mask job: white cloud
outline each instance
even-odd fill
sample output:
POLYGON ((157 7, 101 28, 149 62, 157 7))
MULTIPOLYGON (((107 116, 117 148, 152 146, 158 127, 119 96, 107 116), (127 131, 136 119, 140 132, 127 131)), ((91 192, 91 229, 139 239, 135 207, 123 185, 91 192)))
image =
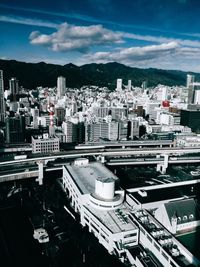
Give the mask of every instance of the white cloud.
POLYGON ((22 17, 12 16, 2 16, 1 14, 0 19, 0 21, 4 22, 20 24, 36 26, 43 27, 53 28, 57 28, 58 24, 46 21, 35 19, 26 18, 22 17))
POLYGON ((91 53, 83 56, 83 60, 81 61, 89 62, 104 63, 109 62, 116 61, 120 63, 135 67, 139 67, 146 68, 151 67, 155 68, 172 69, 178 69, 188 71, 200 71, 200 67, 197 66, 197 63, 200 59, 200 48, 184 47, 179 44, 175 42, 166 43, 157 45, 151 45, 143 47, 137 47, 123 48, 109 52, 97 52, 93 54, 91 53))
POLYGON ((32 32, 29 37, 31 44, 36 45, 43 45, 48 46, 51 50, 56 51, 68 51, 75 50, 81 52, 89 51, 87 50, 94 45, 104 45, 116 43, 121 43, 123 42, 121 34, 117 32, 114 32, 105 28, 101 25, 81 26, 76 26, 66 23, 64 23, 59 26, 57 31, 49 35, 43 34, 39 32, 32 32))
POLYGON ((172 43, 167 43, 158 45, 154 45, 142 47, 132 47, 118 50, 110 52, 99 52, 92 54, 86 55, 86 57, 92 61, 96 61, 101 62, 99 61, 105 62, 112 61, 125 62, 129 61, 129 62, 149 60, 155 58, 166 56, 172 53, 179 47, 177 43, 175 42, 170 42, 172 43))
POLYGON ((140 40, 149 42, 164 43, 175 42, 182 45, 194 47, 200 47, 200 41, 196 40, 181 39, 175 38, 171 38, 160 36, 142 35, 130 33, 123 33, 123 32, 121 33, 124 38, 131 39, 140 40))

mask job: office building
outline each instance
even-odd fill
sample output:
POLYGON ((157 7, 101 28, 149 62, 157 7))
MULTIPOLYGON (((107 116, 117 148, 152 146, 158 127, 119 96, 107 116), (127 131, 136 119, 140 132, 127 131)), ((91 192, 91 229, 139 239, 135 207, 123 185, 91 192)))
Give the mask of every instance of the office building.
POLYGON ((117 122, 111 121, 113 122, 104 123, 98 122, 100 123, 92 123, 90 124, 86 123, 85 126, 85 141, 88 142, 96 142, 101 140, 102 139, 113 141, 117 140, 118 138, 118 131, 119 123, 117 122))
POLYGON ((118 140, 127 140, 128 132, 128 121, 126 120, 124 121, 119 121, 119 127, 118 140))
POLYGON ((75 124, 70 121, 67 121, 62 123, 62 129, 65 136, 65 142, 68 143, 77 142, 77 124, 75 124))
POLYGON ((19 90, 19 86, 18 81, 16 78, 17 77, 11 77, 13 78, 9 79, 9 88, 11 95, 11 101, 18 101, 19 97, 19 92, 20 94, 19 90))
POLYGON ((60 98, 65 95, 66 87, 66 78, 61 76, 60 75, 57 79, 57 94, 58 98, 60 98))
POLYGON ((66 110, 65 109, 61 107, 57 107, 56 109, 55 107, 55 115, 57 119, 57 126, 61 126, 62 123, 65 119, 66 110))
POLYGON ((147 88, 147 82, 145 80, 143 83, 142 81, 142 86, 141 86, 143 91, 145 91, 147 88))
POLYGON ((181 232, 188 230, 190 226, 194 227, 199 224, 200 215, 197 211, 197 206, 193 199, 185 199, 185 196, 179 197, 187 190, 184 184, 174 190, 174 184, 167 184, 164 189, 159 185, 153 188, 148 186, 139 189, 135 188, 126 190, 126 198, 124 190, 119 187, 118 178, 103 165, 97 162, 90 162, 84 158, 79 158, 70 164, 63 166, 63 186, 67 194, 76 213, 80 214, 80 222, 83 227, 86 226, 89 232, 93 233, 100 243, 107 249, 109 253, 117 256, 122 262, 126 262, 128 266, 160 266, 176 267, 189 266, 199 266, 200 262, 190 251, 179 242, 175 235, 172 235, 174 229, 168 229, 168 226, 174 228, 174 221, 179 220, 180 222, 177 227, 182 227, 181 232), (164 215, 157 209, 165 205, 164 215), (162 223, 162 216, 167 220, 162 223), (118 184, 118 190, 114 187, 118 184), (157 210, 160 216, 157 218, 157 210), (188 226, 184 225, 185 221, 188 226), (176 220, 174 216, 178 216, 176 220))
POLYGON ((41 135, 32 137, 32 153, 45 153, 43 154, 50 153, 59 152, 59 138, 55 137, 51 137, 50 139, 48 133, 41 135))
POLYGON ((128 112, 127 108, 121 107, 111 107, 109 110, 109 114, 111 115, 113 120, 118 120, 126 118, 128 114, 128 112))
POLYGON ((195 86, 194 89, 194 104, 196 105, 200 105, 200 84, 199 82, 199 86, 195 86))
POLYGON ((131 119, 133 120, 129 120, 128 123, 128 138, 132 140, 135 138, 133 137, 137 137, 138 139, 139 135, 139 121, 135 119, 131 119))
POLYGON ((94 110, 93 111, 95 115, 99 118, 106 118, 104 117, 108 116, 109 112, 109 108, 107 107, 96 107, 92 109, 94 110))
POLYGON ((116 90, 119 91, 123 90, 122 89, 122 79, 117 79, 117 86, 116 90))
POLYGON ((116 191, 115 185, 118 179, 115 175, 102 165, 100 163, 94 162, 89 163, 87 159, 82 158, 80 159, 76 159, 73 164, 63 166, 63 185, 68 194, 71 199, 73 208, 80 214, 80 223, 84 226, 88 226, 90 232, 92 232, 98 239, 101 244, 112 254, 117 254, 119 258, 123 259, 126 250, 137 245, 139 236, 137 227, 132 220, 130 220, 128 215, 129 213, 127 208, 124 204, 124 191, 120 189, 116 191))
POLYGON ((6 143, 17 143, 24 142, 25 140, 25 117, 23 116, 19 116, 17 117, 10 117, 6 118, 5 122, 6 124, 6 143))
POLYGON ((190 85, 194 83, 195 79, 195 76, 193 75, 187 74, 186 88, 187 87, 188 89, 190 85))
POLYGON ((35 107, 36 108, 32 108, 31 110, 31 114, 33 119, 33 127, 34 129, 38 128, 38 123, 39 113, 39 109, 35 107))
POLYGON ((5 107, 4 92, 4 85, 3 76, 3 72, 4 71, 0 70, 0 122, 4 122, 5 120, 5 107))
POLYGON ((191 110, 181 110, 181 118, 180 123, 181 125, 190 127, 192 130, 192 131, 200 133, 200 111, 198 110, 193 110, 189 109, 191 110))
POLYGON ((131 82, 133 81, 129 80, 128 81, 127 89, 130 91, 131 91, 132 86, 131 82))

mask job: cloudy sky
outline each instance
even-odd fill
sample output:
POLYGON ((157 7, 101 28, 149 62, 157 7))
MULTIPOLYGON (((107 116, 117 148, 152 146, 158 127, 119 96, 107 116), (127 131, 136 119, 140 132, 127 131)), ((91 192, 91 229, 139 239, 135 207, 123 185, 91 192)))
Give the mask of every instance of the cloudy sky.
POLYGON ((0 58, 5 59, 14 59, 29 62, 45 62, 65 65, 70 62, 79 65, 93 62, 100 63, 115 61, 131 66, 146 68, 152 67, 166 69, 176 69, 190 71, 200 72, 200 0, 59 0, 55 1, 41 0, 0 0, 0 58))

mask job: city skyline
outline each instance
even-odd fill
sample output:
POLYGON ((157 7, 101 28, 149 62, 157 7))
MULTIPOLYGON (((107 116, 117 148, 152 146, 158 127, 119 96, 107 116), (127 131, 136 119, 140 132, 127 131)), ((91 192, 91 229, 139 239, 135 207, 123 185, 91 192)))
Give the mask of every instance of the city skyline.
POLYGON ((186 71, 191 71, 200 72, 200 67, 198 63, 200 56, 200 34, 198 29, 199 21, 198 15, 200 7, 199 1, 191 0, 162 1, 158 0, 152 1, 141 0, 135 1, 126 1, 125 5, 122 1, 102 0, 84 1, 84 4, 80 1, 73 2, 60 0, 54 6, 50 3, 42 3, 39 1, 29 1, 28 6, 25 1, 6 1, 2 0, 0 3, 1 12, 0 19, 0 25, 2 34, 0 47, 1 51, 0 58, 5 59, 14 59, 27 62, 39 62, 41 61, 63 65, 71 62, 78 65, 95 62, 102 63, 116 61, 123 64, 135 67, 146 68, 152 67, 166 69, 178 69, 186 71))

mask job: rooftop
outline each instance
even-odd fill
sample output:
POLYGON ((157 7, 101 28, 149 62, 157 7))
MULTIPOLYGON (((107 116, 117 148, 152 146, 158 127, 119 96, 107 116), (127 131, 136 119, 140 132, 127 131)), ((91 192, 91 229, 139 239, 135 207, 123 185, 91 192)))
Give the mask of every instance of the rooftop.
POLYGON ((79 188, 82 194, 87 194, 94 193, 95 191, 95 181, 96 179, 100 181, 105 182, 105 180, 109 181, 112 177, 112 180, 118 181, 118 178, 110 171, 100 163, 96 162, 90 162, 90 164, 82 166, 68 165, 65 166, 65 167, 71 175, 79 188))
POLYGON ((147 193, 147 197, 141 196, 138 192, 134 192, 130 193, 133 197, 137 199, 140 203, 145 204, 153 202, 163 201, 165 200, 176 199, 186 197, 194 197, 200 189, 200 185, 199 184, 185 185, 180 186, 176 186, 176 183, 174 183, 172 187, 161 188, 157 189, 153 189, 143 188, 147 193))
POLYGON ((130 220, 128 216, 129 212, 125 205, 124 204, 120 205, 118 209, 114 210, 105 211, 103 210, 99 210, 94 208, 89 204, 88 204, 84 206, 96 217, 113 233, 119 233, 132 230, 137 229, 136 225, 130 220))

